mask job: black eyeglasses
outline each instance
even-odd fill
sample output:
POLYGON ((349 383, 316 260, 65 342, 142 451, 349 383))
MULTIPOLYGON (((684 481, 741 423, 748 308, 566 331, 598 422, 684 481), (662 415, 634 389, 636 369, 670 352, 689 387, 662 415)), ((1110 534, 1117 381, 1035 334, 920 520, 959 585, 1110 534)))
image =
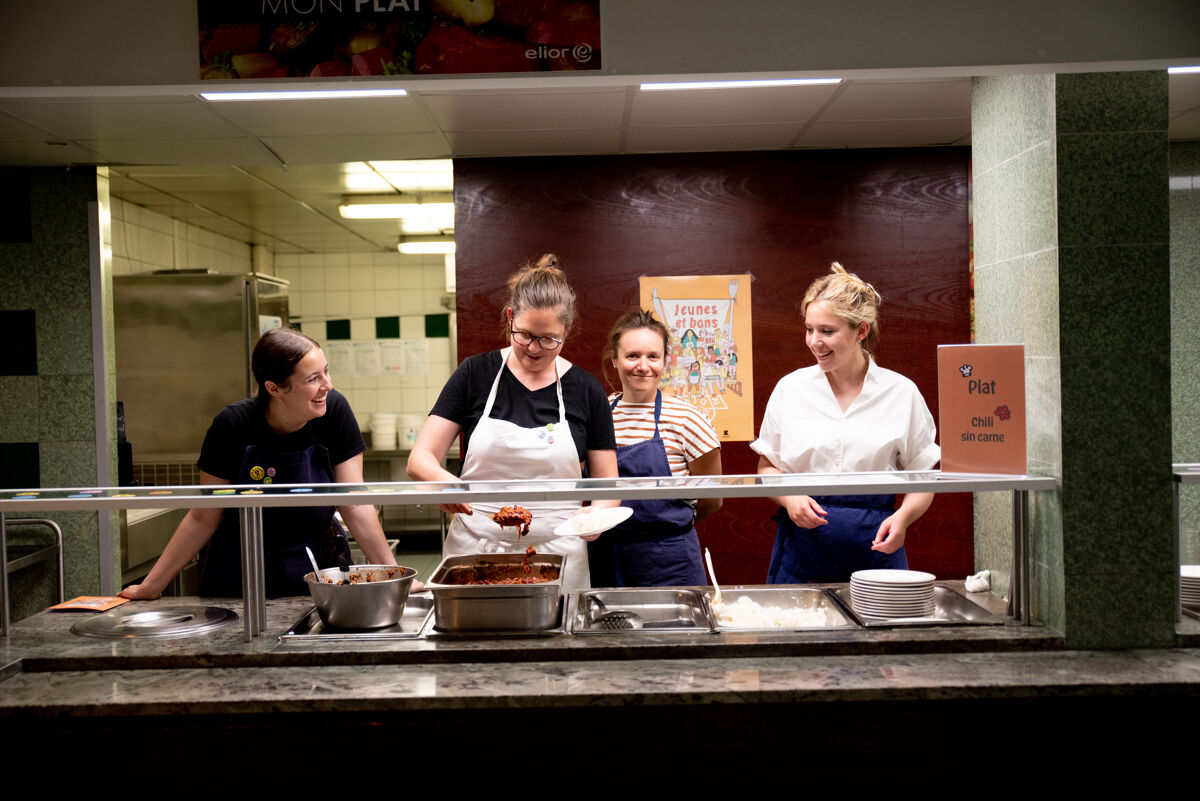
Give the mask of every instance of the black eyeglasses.
POLYGON ((523 331, 510 328, 510 332, 514 341, 526 347, 536 340, 541 349, 549 351, 557 349, 562 345, 564 340, 552 337, 544 336, 535 336, 523 331))

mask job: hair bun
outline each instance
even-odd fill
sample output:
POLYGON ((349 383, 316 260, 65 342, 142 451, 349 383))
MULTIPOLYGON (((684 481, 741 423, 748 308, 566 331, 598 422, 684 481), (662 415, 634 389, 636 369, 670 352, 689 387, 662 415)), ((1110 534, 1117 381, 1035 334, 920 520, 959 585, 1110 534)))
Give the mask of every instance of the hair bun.
POLYGON ((557 255, 552 253, 545 253, 536 261, 536 266, 540 268, 559 268, 559 260, 557 255))

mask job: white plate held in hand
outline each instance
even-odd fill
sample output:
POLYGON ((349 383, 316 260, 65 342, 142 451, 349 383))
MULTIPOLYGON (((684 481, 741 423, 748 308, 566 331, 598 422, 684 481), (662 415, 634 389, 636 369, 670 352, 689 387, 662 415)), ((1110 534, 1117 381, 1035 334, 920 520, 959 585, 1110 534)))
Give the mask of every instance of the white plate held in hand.
POLYGON ((629 518, 633 512, 633 508, 620 506, 616 507, 601 508, 583 512, 572 517, 557 526, 554 530, 556 536, 588 536, 602 533, 615 527, 629 518))

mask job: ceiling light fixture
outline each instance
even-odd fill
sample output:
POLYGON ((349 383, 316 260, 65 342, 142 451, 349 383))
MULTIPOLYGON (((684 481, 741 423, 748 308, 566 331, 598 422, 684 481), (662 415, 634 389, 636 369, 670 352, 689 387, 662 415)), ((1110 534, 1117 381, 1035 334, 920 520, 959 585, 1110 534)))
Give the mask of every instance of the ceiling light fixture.
POLYGON ((456 250, 455 242, 453 236, 438 236, 417 236, 401 237, 397 243, 398 253, 411 255, 416 254, 454 254, 456 250))
POLYGON ((1171 67, 1167 70, 1169 74, 1177 74, 1200 73, 1200 65, 1171 67))
POLYGON ((416 194, 364 195, 344 196, 338 210, 341 216, 348 219, 401 219, 411 216, 446 213, 446 207, 453 208, 453 194, 448 192, 430 192, 416 194))
POLYGON ((407 95, 406 89, 340 89, 333 90, 254 91, 218 92, 201 92, 200 96, 210 102, 249 101, 262 100, 308 100, 388 97, 402 97, 407 95))
POLYGON ((639 88, 644 91, 663 91, 709 89, 754 88, 760 88, 786 86, 821 85, 836 84, 841 82, 842 78, 805 78, 803 79, 777 79, 667 82, 641 83, 639 88))

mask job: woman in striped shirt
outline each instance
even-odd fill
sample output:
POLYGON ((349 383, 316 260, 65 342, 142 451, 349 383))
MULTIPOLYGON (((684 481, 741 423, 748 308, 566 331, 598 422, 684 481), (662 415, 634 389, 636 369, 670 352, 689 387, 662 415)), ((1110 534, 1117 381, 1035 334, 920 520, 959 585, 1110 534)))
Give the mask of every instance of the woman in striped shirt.
MULTIPOLYGON (((610 397, 617 442, 618 472, 623 477, 710 475, 721 473, 720 444, 715 430, 699 409, 673 395, 663 395, 659 388, 669 342, 668 330, 649 312, 639 309, 624 314, 611 329, 602 359, 606 374, 609 365, 616 369, 623 391, 610 397)), ((592 586, 662 586, 705 585, 706 581, 694 522, 715 512, 721 505, 720 497, 695 501, 672 499, 623 502, 635 510, 630 519, 589 545, 592 586)))

